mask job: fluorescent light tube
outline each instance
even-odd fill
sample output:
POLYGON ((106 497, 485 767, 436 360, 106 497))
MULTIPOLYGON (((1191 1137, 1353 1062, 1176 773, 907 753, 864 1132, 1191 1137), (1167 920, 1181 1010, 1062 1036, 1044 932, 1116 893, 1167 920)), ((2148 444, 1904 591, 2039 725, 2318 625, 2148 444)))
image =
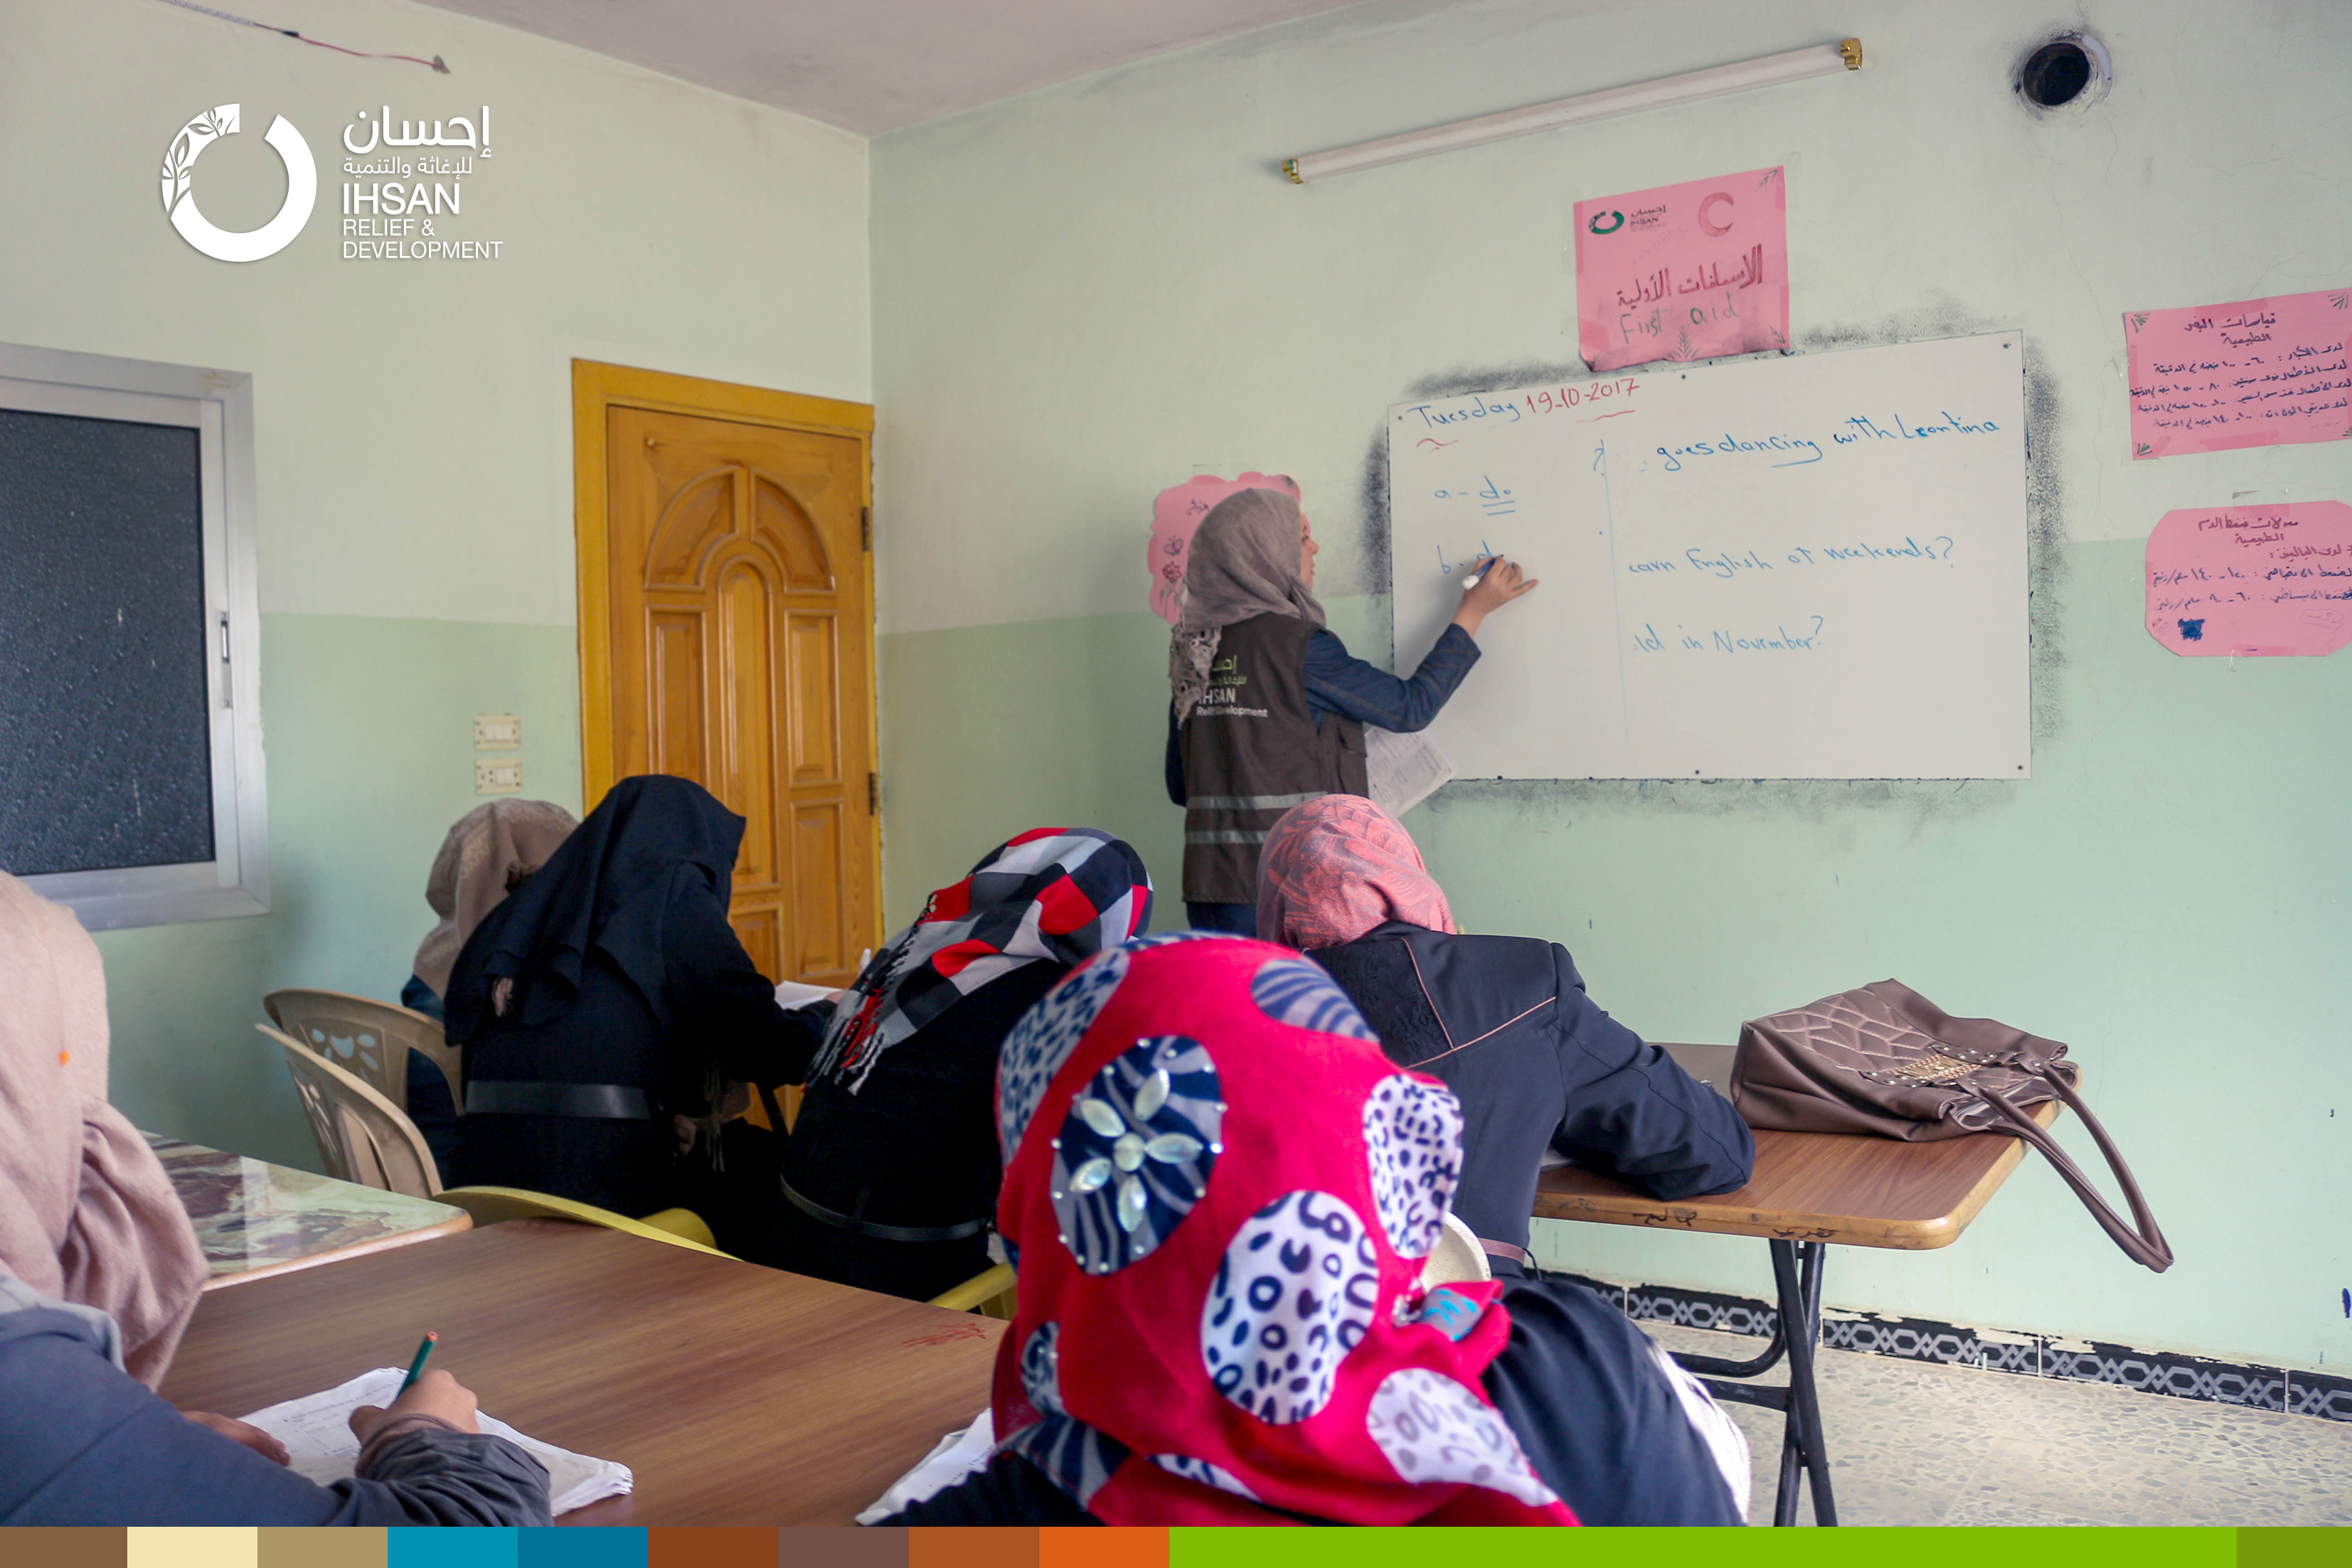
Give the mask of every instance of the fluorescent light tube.
POLYGON ((1863 47, 1857 37, 1836 44, 1827 44, 1559 99, 1288 159, 1282 167, 1295 183, 1641 110, 1683 104, 1731 92, 1861 68, 1863 47))

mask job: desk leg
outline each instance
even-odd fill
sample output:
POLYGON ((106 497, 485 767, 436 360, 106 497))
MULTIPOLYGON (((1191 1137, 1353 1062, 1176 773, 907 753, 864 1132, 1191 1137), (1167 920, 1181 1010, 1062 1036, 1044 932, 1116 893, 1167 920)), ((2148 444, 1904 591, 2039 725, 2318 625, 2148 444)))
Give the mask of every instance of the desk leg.
POLYGON ((1770 1245, 1780 1319, 1790 1363, 1789 1402, 1774 1523, 1794 1524, 1797 1508, 1797 1474, 1800 1464, 1811 1483, 1816 1524, 1832 1527, 1837 1522, 1814 1375, 1826 1247, 1821 1242, 1801 1243, 1774 1239, 1770 1245))

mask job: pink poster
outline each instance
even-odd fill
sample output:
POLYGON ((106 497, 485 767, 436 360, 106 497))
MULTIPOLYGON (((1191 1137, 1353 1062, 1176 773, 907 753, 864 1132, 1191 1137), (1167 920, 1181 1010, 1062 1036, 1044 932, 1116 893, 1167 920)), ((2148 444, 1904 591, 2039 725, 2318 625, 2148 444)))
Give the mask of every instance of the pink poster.
POLYGON ((1595 372, 1658 361, 1689 361, 1789 347, 1790 298, 1787 268, 1786 200, 1782 168, 1774 167, 1575 204, 1573 211, 1580 351, 1595 372))
POLYGON ((1152 609, 1173 626, 1181 612, 1183 579, 1190 542, 1202 517, 1219 502, 1240 490, 1254 488, 1277 489, 1299 497, 1300 488, 1293 478, 1249 471, 1230 481, 1203 474, 1160 493, 1154 504, 1151 531, 1147 547, 1147 565, 1152 576, 1151 601, 1152 609))
POLYGON ((2352 507, 2340 500, 2274 506, 2180 509, 2167 513, 2150 534, 2146 553, 2147 627, 2154 638, 2178 654, 2222 656, 2326 654, 2352 642, 2352 507))
POLYGON ((2126 314, 2133 455, 2141 460, 2179 454, 2352 438, 2352 369, 2347 369, 2347 327, 2352 327, 2352 291, 2332 290, 2195 308, 2126 314))

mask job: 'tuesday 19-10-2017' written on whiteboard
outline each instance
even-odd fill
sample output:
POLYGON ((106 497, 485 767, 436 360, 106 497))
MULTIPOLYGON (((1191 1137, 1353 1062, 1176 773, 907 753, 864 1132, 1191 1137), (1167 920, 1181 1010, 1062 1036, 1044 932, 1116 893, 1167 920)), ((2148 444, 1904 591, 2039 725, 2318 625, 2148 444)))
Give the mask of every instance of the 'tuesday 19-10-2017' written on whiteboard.
POLYGON ((2022 337, 2006 333, 1696 368, 1660 367, 1560 384, 1396 404, 1389 412, 1395 645, 1400 669, 1410 670, 1456 611, 1465 572, 1489 551, 1520 561, 1543 586, 1486 620, 1482 657, 1433 727, 1464 778, 2025 778, 2031 757, 2022 337))

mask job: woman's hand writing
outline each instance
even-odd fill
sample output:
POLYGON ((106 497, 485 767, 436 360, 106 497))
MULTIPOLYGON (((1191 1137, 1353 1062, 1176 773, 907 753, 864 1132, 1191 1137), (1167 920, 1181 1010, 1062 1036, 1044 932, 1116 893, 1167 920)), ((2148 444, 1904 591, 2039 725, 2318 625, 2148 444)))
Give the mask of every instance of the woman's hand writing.
POLYGON ((1538 580, 1526 577, 1520 566, 1501 557, 1488 557, 1471 570, 1477 581, 1465 589, 1460 606, 1452 621, 1475 638, 1486 615, 1538 587, 1538 580))

